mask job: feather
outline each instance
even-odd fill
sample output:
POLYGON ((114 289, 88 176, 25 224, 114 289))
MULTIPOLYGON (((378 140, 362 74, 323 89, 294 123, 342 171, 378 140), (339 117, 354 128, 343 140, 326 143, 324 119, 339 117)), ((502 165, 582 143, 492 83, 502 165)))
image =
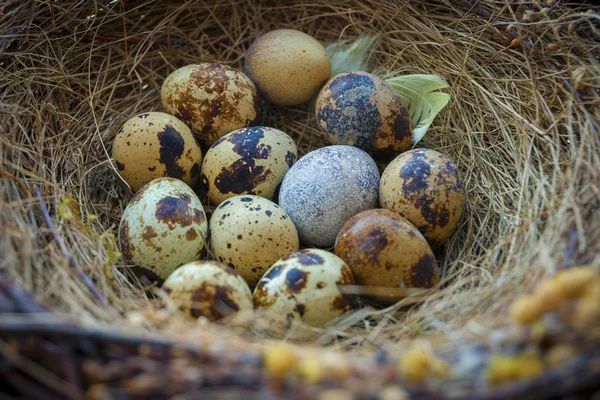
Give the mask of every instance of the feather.
POLYGON ((362 36, 352 42, 345 40, 335 42, 327 46, 325 50, 331 59, 332 65, 331 78, 341 73, 353 71, 361 71, 370 72, 369 58, 372 52, 379 43, 380 35, 373 36, 362 36))

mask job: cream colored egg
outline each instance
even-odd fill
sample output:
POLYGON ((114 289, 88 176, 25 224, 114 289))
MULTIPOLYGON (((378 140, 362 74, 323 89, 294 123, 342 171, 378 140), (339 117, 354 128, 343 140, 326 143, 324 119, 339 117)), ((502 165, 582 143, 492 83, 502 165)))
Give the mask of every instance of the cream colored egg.
POLYGON ((210 229, 211 235, 210 246, 216 260, 224 263, 235 269, 245 280, 252 289, 264 273, 275 261, 299 249, 299 241, 297 232, 294 224, 288 215, 276 204, 269 200, 262 197, 251 195, 239 195, 226 200, 219 205, 212 214, 210 221, 210 229))
POLYGON ((203 207, 199 199, 192 189, 182 181, 172 178, 159 178, 145 185, 132 197, 123 213, 119 229, 119 239, 122 253, 127 263, 136 266, 137 271, 151 279, 161 282, 178 267, 186 263, 200 259, 206 250, 205 246, 208 230, 208 225, 203 207))
POLYGON ((193 187, 198 183, 200 175, 200 167, 202 160, 202 152, 191 131, 182 121, 168 114, 160 112, 148 112, 137 115, 125 122, 116 135, 113 145, 112 152, 114 163, 119 174, 131 187, 133 191, 137 191, 145 184, 158 177, 173 177, 181 180, 193 187))
POLYGON ((321 326, 352 308, 352 299, 350 295, 341 293, 338 285, 354 285, 355 281, 351 271, 344 261, 335 255, 326 251, 318 249, 304 249, 289 255, 273 264, 260 280, 254 291, 253 298, 255 307, 280 316, 289 322, 293 319, 297 319, 311 326, 321 326))
POLYGON ((163 288, 171 299, 187 317, 194 318, 205 317, 213 321, 232 315, 240 311, 249 311, 253 309, 252 294, 247 284, 241 276, 225 264, 214 261, 195 261, 184 265, 178 268, 164 281, 163 288))
POLYGON ((382 175, 379 190, 379 194, 381 206, 399 214, 415 225, 428 241, 433 249, 438 247, 448 240, 455 231, 464 211, 466 196, 464 187, 459 175, 458 169, 450 158, 434 150, 423 148, 408 151, 398 156, 387 166, 382 175))
POLYGON ((222 137, 210 147, 205 156, 202 169, 202 181, 203 187, 211 203, 218 204, 227 199, 240 194, 253 194, 272 200, 278 189, 285 175, 295 162, 297 158, 297 148, 294 140, 282 131, 268 127, 259 126, 239 129, 222 137))
POLYGON ((306 102, 315 97, 325 82, 329 79, 331 72, 331 61, 323 46, 314 38, 300 31, 288 29, 279 29, 267 33, 257 38, 249 48, 245 58, 244 71, 256 84, 266 100, 272 103, 282 105, 294 105, 306 102))
POLYGON ((168 113, 176 116, 190 126, 198 139, 205 144, 210 145, 225 134, 244 127, 257 125, 260 118, 261 101, 256 87, 252 81, 243 73, 228 66, 216 63, 203 63, 184 66, 171 73, 165 80, 161 89, 161 99, 164 110, 168 113))

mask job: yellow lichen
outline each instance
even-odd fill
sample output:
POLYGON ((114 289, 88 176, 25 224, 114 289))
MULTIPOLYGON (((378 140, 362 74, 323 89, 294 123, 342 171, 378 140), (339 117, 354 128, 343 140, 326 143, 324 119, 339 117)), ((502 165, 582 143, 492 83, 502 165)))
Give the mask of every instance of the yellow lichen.
POLYGON ((267 371, 274 377, 278 379, 284 378, 289 372, 293 370, 296 362, 296 355, 292 349, 284 344, 274 344, 266 349, 263 354, 264 362, 267 371))
POLYGON ((318 360, 314 359, 304 359, 299 361, 296 367, 296 371, 300 378, 309 383, 315 385, 319 383, 322 380, 324 369, 322 365, 318 360))
POLYGON ((487 381, 491 384, 501 384, 521 380, 531 379, 541 375, 544 369, 544 364, 536 355, 519 355, 515 356, 492 356, 486 372, 487 381))
POLYGON ((451 374, 450 367, 444 360, 434 355, 431 350, 422 345, 417 344, 407 352, 404 356, 399 359, 398 368, 401 373, 414 383, 419 383, 423 382, 428 373, 437 377, 448 378, 451 374))

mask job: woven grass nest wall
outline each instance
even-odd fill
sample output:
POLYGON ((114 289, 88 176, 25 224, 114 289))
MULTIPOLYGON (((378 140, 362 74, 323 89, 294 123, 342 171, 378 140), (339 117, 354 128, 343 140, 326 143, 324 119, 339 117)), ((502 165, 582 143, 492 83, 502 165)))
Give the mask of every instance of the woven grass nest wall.
MULTIPOLYGON (((600 26, 597 10, 555 2, 461 1, 457 0, 384 2, 343 0, 322 4, 318 2, 152 1, 18 1, 0 4, 0 230, 0 373, 8 384, 0 390, 5 396, 33 398, 240 398, 296 398, 457 398, 558 397, 576 393, 592 393, 600 378, 598 269, 600 265, 600 171, 598 39, 600 26), (353 310, 325 329, 295 327, 292 332, 271 332, 258 315, 249 317, 247 326, 187 321, 163 307, 160 291, 135 279, 117 253, 116 233, 122 212, 132 193, 120 180, 110 160, 110 147, 120 125, 137 113, 160 109, 160 83, 178 66, 213 60, 241 69, 245 51, 258 35, 277 28, 297 28, 325 43, 379 33, 382 41, 372 59, 375 74, 385 77, 418 73, 438 74, 448 80, 452 100, 435 121, 420 146, 436 149, 456 161, 467 190, 467 208, 456 235, 437 253, 443 281, 425 297, 408 298, 386 308, 359 298, 353 310)), ((301 155, 326 144, 315 123, 313 110, 304 105, 295 107, 268 107, 264 124, 283 130, 295 139, 301 155)))

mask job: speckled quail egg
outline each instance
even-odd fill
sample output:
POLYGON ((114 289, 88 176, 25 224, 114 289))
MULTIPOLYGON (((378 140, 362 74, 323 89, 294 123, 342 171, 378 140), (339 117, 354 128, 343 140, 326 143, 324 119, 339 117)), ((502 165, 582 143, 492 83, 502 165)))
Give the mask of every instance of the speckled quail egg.
POLYGON ((122 252, 127 263, 137 266, 136 271, 150 279, 161 283, 176 268, 186 263, 200 259, 206 250, 205 246, 208 230, 208 225, 203 207, 198 197, 188 185, 177 179, 165 177, 154 180, 143 186, 130 200, 122 215, 119 230, 119 239, 122 252))
POLYGON ((202 156, 201 150, 189 128, 180 120, 168 114, 160 112, 148 112, 137 115, 125 122, 117 133, 113 144, 112 153, 118 173, 130 186, 135 191, 139 190, 143 185, 154 179, 167 176, 179 179, 193 187, 198 181, 202 156))
POLYGON ((359 212, 376 207, 378 198, 378 188, 380 176, 377 166, 371 157, 362 150, 352 146, 339 145, 320 148, 307 154, 296 162, 286 175, 282 183, 279 196, 279 204, 290 216, 296 225, 302 243, 312 246, 321 247, 333 246, 336 236, 346 220, 359 212))
POLYGON ((284 318, 290 323, 292 319, 298 319, 311 326, 321 326, 352 308, 352 296, 341 293, 338 285, 354 285, 355 281, 350 268, 336 255, 320 249, 304 249, 289 255, 273 264, 261 279, 254 291, 253 297, 255 308, 269 311, 284 318))
POLYGON ((210 246, 215 259, 228 265, 233 268, 244 278, 252 289, 264 273, 275 261, 299 249, 298 233, 290 217, 275 203, 262 197, 251 195, 239 195, 223 201, 214 211, 210 220, 210 229, 211 235, 210 246))
POLYGON ((256 84, 267 101, 280 105, 297 105, 310 100, 317 95, 318 91, 329 78, 331 73, 331 61, 323 46, 316 39, 298 30, 284 29, 278 29, 267 33, 257 38, 249 48, 245 58, 244 71, 256 84))
POLYGON ((217 140, 208 150, 204 159, 202 170, 202 183, 211 203, 218 204, 231 197, 241 194, 253 194, 272 200, 277 193, 280 185, 285 175, 295 162, 297 158, 297 148, 293 139, 283 132, 273 128, 260 126, 244 128, 230 133, 217 140))
POLYGON ((421 148, 408 151, 398 156, 387 166, 382 175, 380 186, 380 198, 381 206, 397 213, 404 217, 419 229, 430 244, 432 248, 438 247, 448 240, 456 229, 464 210, 465 202, 465 190, 459 175, 458 169, 451 159, 435 150, 421 148))
POLYGON ((316 103, 316 113, 318 125, 332 144, 344 144, 358 147, 366 151, 374 157, 384 160, 389 160, 401 152, 409 149, 412 144, 412 125, 409 113, 398 94, 382 79, 372 74, 365 72, 350 72, 337 75, 328 81, 320 91, 316 103))
POLYGON ((195 135, 203 144, 210 145, 225 134, 244 127, 257 125, 260 118, 261 100, 255 85, 248 77, 241 72, 228 66, 216 63, 203 63, 184 66, 171 73, 165 80, 161 89, 161 98, 163 107, 166 112, 179 118, 191 127, 195 135))
POLYGON ((168 276, 163 285, 164 290, 185 315, 194 319, 201 317, 205 317, 212 321, 218 320, 244 310, 251 311, 253 307, 252 294, 247 284, 239 274, 225 264, 214 261, 194 261, 181 266, 168 276))
POLYGON ((364 211, 350 218, 344 225, 337 236, 335 248, 335 254, 345 261, 352 271, 358 285, 386 287, 428 288, 436 284, 439 279, 436 260, 430 247, 423 235, 411 224, 404 218, 393 212, 383 209, 374 209, 364 211))

